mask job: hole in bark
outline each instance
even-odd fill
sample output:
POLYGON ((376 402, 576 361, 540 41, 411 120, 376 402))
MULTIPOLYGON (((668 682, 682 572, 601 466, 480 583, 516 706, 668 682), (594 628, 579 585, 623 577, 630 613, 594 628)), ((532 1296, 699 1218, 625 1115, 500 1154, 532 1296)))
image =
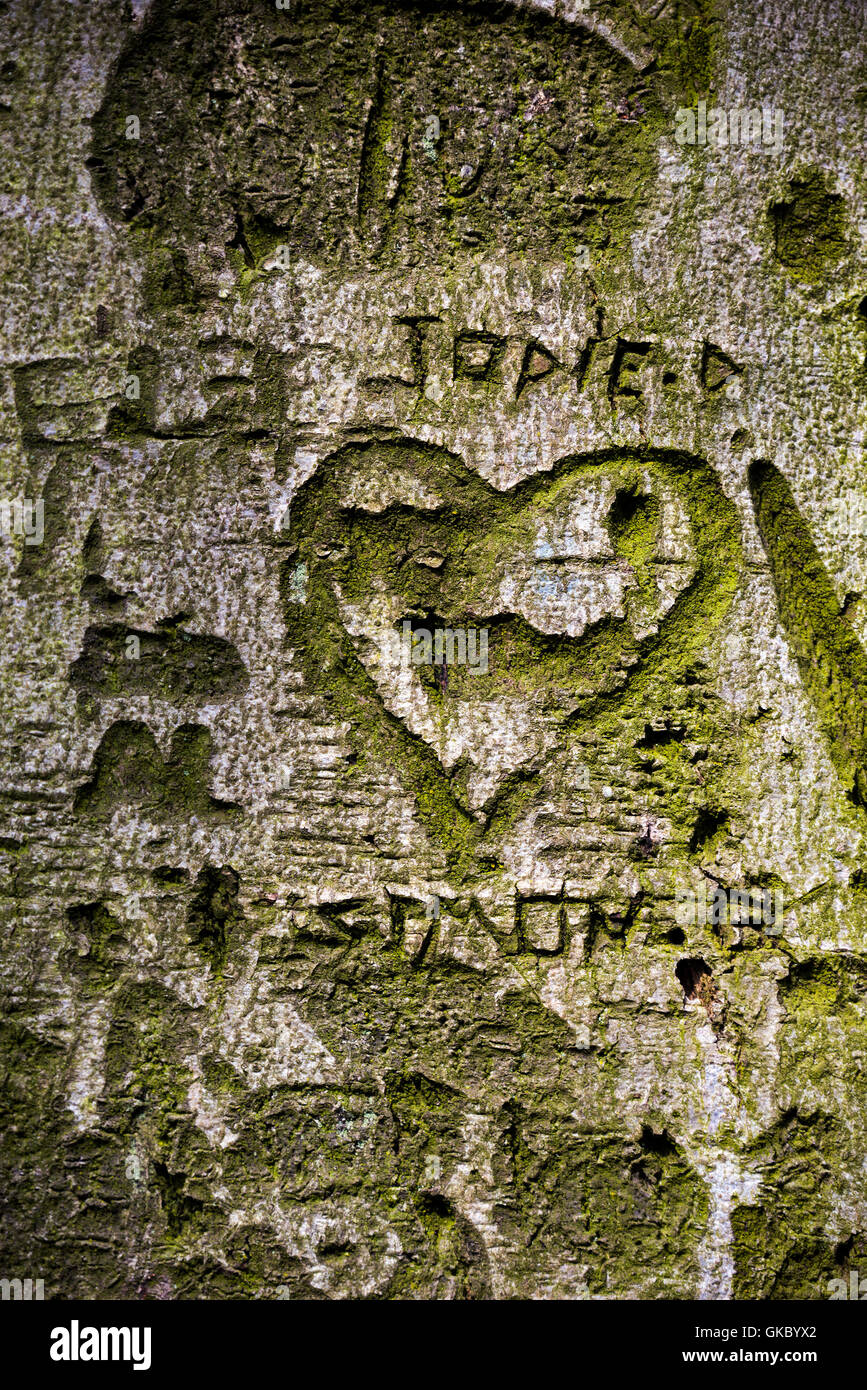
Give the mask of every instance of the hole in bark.
POLYGON ((674 725, 669 718, 657 725, 645 723, 644 735, 634 744, 638 748, 648 748, 667 745, 673 742, 679 743, 683 741, 686 731, 684 726, 674 725))
POLYGON ((687 998, 694 999, 700 997, 700 986, 703 979, 711 977, 711 972, 705 961, 700 958, 684 958, 678 962, 675 968, 675 972, 687 998))
POLYGON ((688 848, 690 853, 695 853, 709 842, 716 833, 728 823, 728 815, 724 812, 705 807, 700 810, 694 825, 688 848))
POLYGON ((642 1128, 640 1140, 641 1147, 647 1152, 663 1155, 677 1154, 677 1146, 665 1128, 658 1133, 645 1124, 642 1128))
POLYGON ((155 882, 163 884, 176 885, 185 883, 189 877, 189 872, 186 868, 167 865, 162 865, 151 871, 151 877, 155 882))

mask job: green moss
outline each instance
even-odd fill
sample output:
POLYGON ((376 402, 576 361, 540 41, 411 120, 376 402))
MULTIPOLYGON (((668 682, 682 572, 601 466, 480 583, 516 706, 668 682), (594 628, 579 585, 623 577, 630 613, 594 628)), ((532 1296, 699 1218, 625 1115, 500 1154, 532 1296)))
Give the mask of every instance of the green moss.
POLYGON ((790 181, 786 197, 772 204, 769 213, 773 227, 776 258, 793 276, 802 281, 818 283, 826 279, 829 273, 848 250, 847 221, 844 197, 829 189, 824 175, 818 171, 790 181))
POLYGON ((217 975, 222 971, 232 942, 232 938, 244 916, 238 901, 239 878, 232 868, 205 866, 196 879, 197 892, 190 907, 187 918, 187 928, 193 943, 217 975))
POLYGON ((750 468, 749 478, 758 525, 770 563, 780 615, 805 686, 815 708, 835 766, 846 791, 862 808, 867 806, 867 710, 863 692, 867 691, 867 656, 843 613, 831 580, 782 473, 771 462, 756 461, 750 468))
POLYGON ((187 312, 215 293, 198 253, 202 242, 223 248, 245 298, 278 241, 294 256, 319 263, 438 264, 444 269, 469 249, 502 244, 520 253, 575 260, 578 247, 589 244, 600 257, 623 249, 656 163, 662 116, 654 85, 601 37, 538 12, 469 4, 458 9, 411 4, 356 4, 349 0, 301 0, 285 15, 263 0, 223 0, 197 12, 160 0, 122 57, 95 121, 91 169, 109 214, 139 237, 149 257, 148 301, 162 313, 187 312), (118 139, 125 115, 134 109, 142 120, 141 140, 118 139), (263 108, 281 111, 279 133, 260 117, 263 108), (440 122, 433 160, 429 156, 429 118, 440 122), (171 173, 181 159, 187 176, 181 189, 171 173), (237 83, 239 44, 248 78, 237 83), (169 102, 176 117, 169 123, 161 115, 169 102), (155 68, 167 75, 163 84, 152 83, 155 68))
POLYGON ((142 721, 121 720, 111 725, 103 737, 94 755, 91 780, 80 786, 73 799, 76 814, 107 817, 120 807, 136 807, 160 818, 197 815, 222 818, 238 809, 232 803, 222 802, 209 794, 210 733, 203 725, 182 724, 173 733, 168 757, 164 761, 152 733, 142 721))
POLYGON ((188 632, 174 622, 155 632, 136 629, 119 623, 87 627, 81 654, 70 667, 69 679, 73 688, 92 698, 101 698, 149 694, 177 704, 208 704, 240 695, 249 683, 249 676, 234 645, 222 638, 188 632))
POLYGON ((698 1283, 698 1269, 694 1254, 709 1210, 704 1187, 670 1138, 646 1129, 638 1141, 624 1141, 620 1136, 586 1135, 571 1121, 510 1104, 503 1111, 505 1126, 497 1153, 498 1177, 514 1205, 510 1221, 536 1229, 535 1243, 556 1257, 576 1260, 587 1267, 586 1286, 590 1296, 607 1297, 613 1289, 628 1289, 643 1297, 690 1297, 698 1283))
POLYGON ((118 965, 128 944, 126 928, 102 902, 74 905, 67 910, 69 932, 74 944, 65 956, 66 967, 79 978, 85 990, 101 992, 111 989, 115 984, 118 965))
POLYGON ((829 1296, 828 1280, 841 1276, 842 1246, 827 1235, 829 1213, 825 1182, 837 1136, 833 1122, 821 1113, 801 1114, 792 1109, 751 1147, 750 1156, 762 1174, 763 1182, 758 1201, 736 1207, 732 1214, 732 1247, 735 1264, 733 1297, 747 1299, 795 1299, 826 1300, 829 1296))

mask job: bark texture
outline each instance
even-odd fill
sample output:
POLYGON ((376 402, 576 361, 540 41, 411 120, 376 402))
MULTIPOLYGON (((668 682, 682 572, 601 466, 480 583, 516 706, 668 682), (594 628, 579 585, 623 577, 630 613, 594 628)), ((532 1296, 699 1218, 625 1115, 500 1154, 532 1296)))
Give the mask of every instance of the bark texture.
POLYGON ((867 1260, 864 1057, 867 1040, 867 489, 866 40, 861 0, 795 7, 780 0, 590 0, 586 5, 220 0, 211 3, 15 0, 2 5, 0 447, 3 714, 1 1275, 45 1279, 46 1296, 184 1298, 815 1298, 867 1260), (41 501, 42 536, 15 525, 14 500, 41 501))

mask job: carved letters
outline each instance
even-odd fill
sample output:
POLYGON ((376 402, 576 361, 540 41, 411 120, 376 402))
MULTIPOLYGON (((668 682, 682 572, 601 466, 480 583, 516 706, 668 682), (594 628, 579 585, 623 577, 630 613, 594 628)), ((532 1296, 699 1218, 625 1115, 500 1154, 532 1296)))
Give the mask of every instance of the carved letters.
POLYGON ((587 390, 593 380, 601 381, 613 409, 627 402, 640 402, 654 377, 664 387, 674 386, 687 366, 705 394, 718 394, 727 381, 744 371, 723 350, 708 342, 686 345, 679 363, 667 361, 654 334, 645 338, 591 334, 571 357, 562 361, 555 351, 535 337, 519 338, 478 328, 450 326, 437 316, 420 314, 393 318, 394 324, 406 331, 403 352, 405 365, 401 370, 369 375, 361 384, 371 392, 390 385, 431 396, 428 387, 433 380, 453 385, 484 384, 516 401, 538 383, 558 376, 578 392, 587 390))

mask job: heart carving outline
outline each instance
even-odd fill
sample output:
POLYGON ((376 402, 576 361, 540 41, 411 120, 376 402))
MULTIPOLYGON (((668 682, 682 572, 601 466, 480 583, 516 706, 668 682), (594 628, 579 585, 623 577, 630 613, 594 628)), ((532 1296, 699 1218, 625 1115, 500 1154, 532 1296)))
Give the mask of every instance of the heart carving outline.
POLYGON ((292 558, 283 566, 281 587, 288 642, 301 662, 307 684, 348 718, 358 752, 397 767, 412 789, 420 819, 446 857, 449 878, 465 882, 498 867, 490 841, 512 827, 540 784, 538 770, 520 764, 504 781, 479 818, 460 797, 460 768, 447 772, 434 749, 388 708, 341 617, 341 595, 362 593, 376 583, 402 598, 405 609, 451 626, 488 626, 508 651, 518 685, 522 674, 565 695, 564 732, 572 737, 592 719, 628 709, 649 708, 688 671, 727 612, 741 579, 743 560, 739 517, 709 462, 693 454, 675 450, 618 448, 564 456, 549 471, 532 475, 506 491, 495 488, 444 447, 405 438, 347 444, 324 459, 293 500, 288 535, 292 558), (543 633, 518 613, 486 613, 478 609, 490 547, 505 535, 526 539, 533 514, 550 507, 566 486, 613 471, 620 484, 619 493, 636 504, 614 537, 615 551, 639 566, 648 523, 640 478, 649 474, 676 490, 689 520, 695 557, 692 575, 650 636, 635 639, 626 618, 605 616, 577 635, 543 633), (359 484, 410 480, 417 500, 359 500, 359 484), (421 549, 443 560, 440 566, 411 563, 421 549), (299 575, 306 591, 301 602, 299 575))

